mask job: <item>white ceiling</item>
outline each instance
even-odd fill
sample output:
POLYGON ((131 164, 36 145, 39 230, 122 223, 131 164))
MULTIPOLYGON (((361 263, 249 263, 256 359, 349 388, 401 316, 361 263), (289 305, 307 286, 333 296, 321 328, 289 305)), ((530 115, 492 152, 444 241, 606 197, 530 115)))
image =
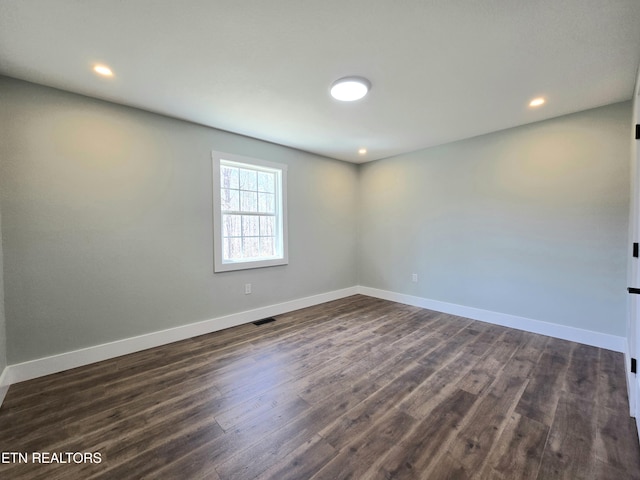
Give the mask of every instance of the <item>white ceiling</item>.
POLYGON ((640 56, 640 0, 321 0, 0 0, 0 73, 14 77, 171 116, 356 163, 373 160, 631 98, 640 56), (356 103, 340 103, 327 94, 333 81, 347 75, 365 76, 372 82, 371 94, 356 103), (111 79, 98 78, 90 69, 98 61, 109 65, 116 75, 111 79), (529 100, 543 94, 549 102, 535 111, 528 107, 529 100), (363 158, 356 150, 365 146, 370 152, 363 158))

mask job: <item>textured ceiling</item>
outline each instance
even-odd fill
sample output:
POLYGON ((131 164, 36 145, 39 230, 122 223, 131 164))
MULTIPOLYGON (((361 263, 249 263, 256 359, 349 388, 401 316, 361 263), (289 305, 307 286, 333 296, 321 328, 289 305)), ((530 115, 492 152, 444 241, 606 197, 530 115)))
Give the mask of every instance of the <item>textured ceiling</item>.
POLYGON ((640 56, 640 0, 322 0, 232 0, 0 0, 0 73, 14 77, 171 116, 348 161, 359 162, 373 160, 631 98, 640 56), (347 75, 365 76, 372 82, 371 94, 356 103, 340 103, 327 94, 333 81, 347 75), (98 78, 90 69, 96 62, 108 63, 116 75, 111 79, 98 78), (535 111, 528 107, 529 99, 543 94, 549 102, 535 111), (357 155, 360 146, 369 149, 366 156, 357 155))

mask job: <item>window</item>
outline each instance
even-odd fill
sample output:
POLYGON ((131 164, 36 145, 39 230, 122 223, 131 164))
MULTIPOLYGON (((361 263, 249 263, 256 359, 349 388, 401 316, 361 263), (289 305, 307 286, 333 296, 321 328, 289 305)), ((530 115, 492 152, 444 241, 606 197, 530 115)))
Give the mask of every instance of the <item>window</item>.
POLYGON ((287 242, 286 187, 287 166, 215 151, 211 153, 213 158, 214 252, 215 272, 283 265, 288 263, 287 242))

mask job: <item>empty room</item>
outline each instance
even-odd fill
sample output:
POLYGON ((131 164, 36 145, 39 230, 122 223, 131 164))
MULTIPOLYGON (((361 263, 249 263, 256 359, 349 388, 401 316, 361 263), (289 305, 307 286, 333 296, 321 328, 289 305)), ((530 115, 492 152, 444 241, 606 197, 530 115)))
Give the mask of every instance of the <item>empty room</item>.
POLYGON ((534 479, 640 479, 638 356, 640 352, 640 4, 637 0, 329 1, 0 0, 0 479, 324 479, 534 479))

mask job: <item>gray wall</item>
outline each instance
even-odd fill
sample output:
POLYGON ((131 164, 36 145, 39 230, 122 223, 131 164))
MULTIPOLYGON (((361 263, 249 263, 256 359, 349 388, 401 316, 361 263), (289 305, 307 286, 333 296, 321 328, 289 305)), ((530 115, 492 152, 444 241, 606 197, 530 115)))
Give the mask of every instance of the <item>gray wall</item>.
POLYGON ((626 264, 629 191, 629 145, 631 105, 626 102, 503 131, 364 165, 361 169, 359 271, 361 285, 616 335, 625 336, 626 308, 626 264), (411 283, 411 273, 419 274, 419 283, 411 283))
POLYGON ((0 156, 3 160, 0 173, 8 358, 10 364, 352 286, 357 283, 356 248, 357 166, 173 119, 11 79, 0 77, 0 156), (288 164, 289 266, 213 274, 211 149, 288 164), (244 283, 253 283, 253 294, 244 296, 244 283))

